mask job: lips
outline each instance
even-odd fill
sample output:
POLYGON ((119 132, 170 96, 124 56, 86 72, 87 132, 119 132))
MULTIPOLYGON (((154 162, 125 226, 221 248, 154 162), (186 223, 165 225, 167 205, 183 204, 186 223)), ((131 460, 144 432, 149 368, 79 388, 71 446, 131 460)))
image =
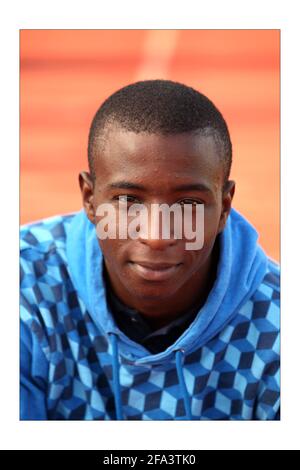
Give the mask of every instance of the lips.
POLYGON ((182 263, 156 263, 145 261, 131 261, 130 265, 134 272, 144 279, 151 281, 163 281, 167 280, 171 278, 176 274, 182 263))

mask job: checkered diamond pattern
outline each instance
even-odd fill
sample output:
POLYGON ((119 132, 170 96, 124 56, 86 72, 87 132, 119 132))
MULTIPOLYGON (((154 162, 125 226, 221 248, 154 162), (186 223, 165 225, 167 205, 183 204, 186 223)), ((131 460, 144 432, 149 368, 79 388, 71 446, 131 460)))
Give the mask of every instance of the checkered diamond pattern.
MULTIPOLYGON (((35 354, 42 355, 47 365, 41 373, 33 364, 27 379, 39 383, 45 395, 48 420, 107 420, 116 419, 113 391, 113 380, 111 350, 108 340, 95 325, 84 305, 78 297, 69 275, 65 251, 66 228, 74 215, 69 215, 49 219, 23 228, 21 235, 21 322, 35 341, 35 354)), ((251 419, 274 419, 278 416, 279 400, 279 275, 277 266, 270 261, 267 273, 260 287, 219 334, 203 347, 189 352, 184 359, 183 371, 191 401, 193 419, 209 420, 214 419, 246 420, 251 419)), ((164 420, 185 419, 185 409, 178 382, 175 361, 159 366, 139 366, 131 364, 120 356, 120 380, 124 418, 130 420, 164 420)))

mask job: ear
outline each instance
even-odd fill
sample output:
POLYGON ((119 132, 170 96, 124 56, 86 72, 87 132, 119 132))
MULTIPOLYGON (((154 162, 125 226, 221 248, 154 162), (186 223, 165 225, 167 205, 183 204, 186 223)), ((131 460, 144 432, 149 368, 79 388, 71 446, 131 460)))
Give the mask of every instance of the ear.
POLYGON ((82 195, 83 205, 88 218, 94 225, 95 221, 95 214, 93 202, 94 194, 94 184, 91 175, 87 172, 84 171, 79 174, 79 182, 82 195))
POLYGON ((225 184, 222 194, 222 211, 219 223, 219 226, 218 233, 220 233, 224 230, 226 223, 228 217, 230 213, 232 202, 233 196, 234 198, 235 188, 235 182, 231 180, 231 181, 228 180, 225 184))

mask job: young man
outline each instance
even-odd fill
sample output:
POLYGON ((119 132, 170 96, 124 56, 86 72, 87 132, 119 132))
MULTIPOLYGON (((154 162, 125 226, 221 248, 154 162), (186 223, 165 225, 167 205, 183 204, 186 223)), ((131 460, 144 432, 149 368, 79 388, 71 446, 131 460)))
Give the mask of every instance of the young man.
POLYGON ((235 185, 229 178, 232 152, 230 137, 223 117, 210 100, 190 87, 170 81, 155 80, 135 83, 116 92, 102 104, 95 116, 90 129, 88 151, 90 173, 82 172, 79 177, 84 209, 76 214, 56 217, 23 227, 21 238, 21 419, 134 420, 270 420, 279 419, 279 267, 266 256, 257 243, 257 234, 252 226, 231 207, 235 185), (147 230, 137 227, 137 237, 97 236, 104 214, 99 210, 104 204, 116 210, 115 229, 120 228, 121 216, 129 213, 135 203, 149 209, 158 204, 190 206, 194 218, 197 207, 204 206, 203 243, 200 249, 187 249, 185 237, 153 235, 151 229, 156 219, 149 218, 147 230))

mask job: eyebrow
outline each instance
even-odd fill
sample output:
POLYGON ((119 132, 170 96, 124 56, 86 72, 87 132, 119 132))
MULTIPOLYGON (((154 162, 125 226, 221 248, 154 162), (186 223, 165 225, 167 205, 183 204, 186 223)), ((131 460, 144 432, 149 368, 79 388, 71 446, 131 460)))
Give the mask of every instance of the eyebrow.
POLYGON ((194 184, 185 184, 174 187, 174 190, 177 191, 193 191, 208 192, 212 192, 212 191, 209 187, 202 183, 196 183, 194 184))
MULTIPOLYGON (((177 186, 174 187, 173 190, 178 192, 181 191, 191 191, 208 192, 212 192, 212 191, 209 187, 202 183, 195 183, 193 184, 185 184, 177 186)), ((121 180, 123 181, 121 181, 115 182, 108 185, 109 190, 110 189, 130 189, 135 190, 146 191, 147 189, 145 186, 130 182, 121 180)))
POLYGON ((109 184, 108 187, 110 189, 128 189, 141 190, 146 191, 146 189, 144 186, 126 181, 119 181, 109 184))

